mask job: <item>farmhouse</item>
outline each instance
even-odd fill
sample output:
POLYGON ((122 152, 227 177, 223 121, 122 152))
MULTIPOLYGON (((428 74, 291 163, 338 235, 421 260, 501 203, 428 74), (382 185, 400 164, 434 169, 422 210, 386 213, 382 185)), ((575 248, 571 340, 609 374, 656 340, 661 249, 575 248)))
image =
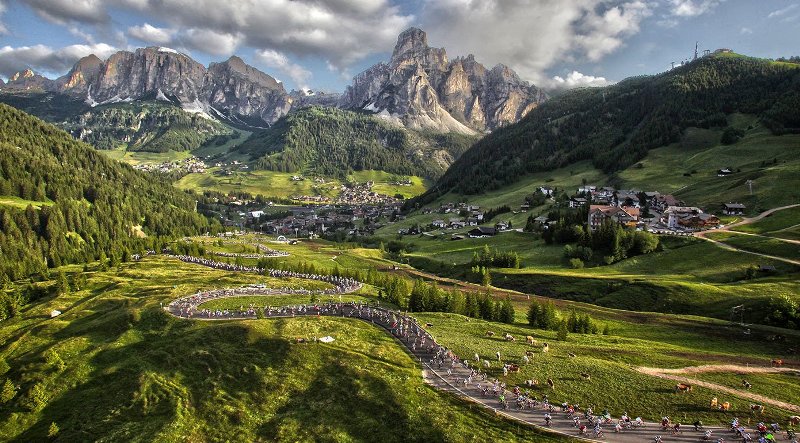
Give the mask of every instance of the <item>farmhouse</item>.
POLYGON ((492 227, 484 227, 480 226, 482 227, 477 227, 467 232, 470 238, 481 238, 493 236, 497 233, 496 229, 492 227))
POLYGON ((444 228, 448 225, 443 221, 445 220, 433 220, 431 224, 435 227, 438 228, 444 228))
POLYGON ((731 168, 726 168, 722 169, 719 169, 717 172, 718 177, 723 177, 732 174, 733 172, 731 168))
POLYGON ((727 203, 723 205, 723 213, 727 215, 743 215, 746 208, 745 205, 738 203, 727 203))

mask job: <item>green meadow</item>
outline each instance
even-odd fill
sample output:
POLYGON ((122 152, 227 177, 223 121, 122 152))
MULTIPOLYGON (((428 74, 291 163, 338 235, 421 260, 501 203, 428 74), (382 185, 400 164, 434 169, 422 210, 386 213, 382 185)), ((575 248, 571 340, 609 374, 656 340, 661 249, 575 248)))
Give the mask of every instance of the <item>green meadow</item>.
MULTIPOLYGON (((159 307, 175 298, 210 286, 227 287, 265 281, 264 276, 221 272, 160 257, 149 257, 138 263, 126 263, 108 272, 90 271, 86 289, 29 304, 16 318, 0 323, 0 356, 3 360, 1 380, 10 382, 15 394, 0 407, 0 440, 15 442, 44 441, 53 422, 58 428, 59 441, 377 441, 506 441, 518 439, 545 441, 556 439, 495 417, 425 385, 415 362, 393 338, 369 324, 353 319, 311 318, 208 322, 175 319, 159 307), (335 336, 331 344, 294 344, 295 337, 335 336), (52 308, 64 311, 58 318, 48 318, 52 308)), ((277 287, 295 283, 284 280, 266 282, 277 287)), ((80 268, 66 268, 68 275, 80 268)))

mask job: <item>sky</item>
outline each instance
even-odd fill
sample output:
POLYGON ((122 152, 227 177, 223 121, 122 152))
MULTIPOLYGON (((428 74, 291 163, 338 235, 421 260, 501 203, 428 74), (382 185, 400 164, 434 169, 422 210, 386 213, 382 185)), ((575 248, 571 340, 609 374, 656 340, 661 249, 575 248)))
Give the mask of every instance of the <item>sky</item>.
POLYGON ((630 76, 663 72, 673 63, 692 58, 696 42, 703 49, 730 48, 739 53, 766 58, 800 55, 800 0, 383 0, 0 0, 0 77, 5 79, 25 67, 52 78, 64 74, 81 57, 92 53, 104 59, 116 51, 148 46, 170 47, 187 54, 204 65, 238 55, 248 63, 282 81, 286 88, 340 92, 350 83, 353 76, 372 65, 388 59, 400 33, 413 25, 427 31, 430 46, 445 48, 450 59, 471 54, 487 67, 502 63, 514 69, 525 81, 550 89, 608 85, 630 76))

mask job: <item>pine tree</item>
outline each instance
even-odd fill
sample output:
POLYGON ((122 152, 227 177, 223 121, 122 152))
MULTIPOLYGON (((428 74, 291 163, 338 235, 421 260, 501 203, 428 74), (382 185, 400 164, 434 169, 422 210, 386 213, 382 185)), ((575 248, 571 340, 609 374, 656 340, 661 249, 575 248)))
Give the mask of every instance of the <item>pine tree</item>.
POLYGON ((6 379, 2 386, 2 390, 0 392, 0 401, 5 404, 12 400, 16 395, 16 388, 10 379, 6 379))
POLYGON ((538 302, 532 301, 528 309, 527 315, 527 319, 528 323, 531 327, 539 327, 539 322, 540 310, 541 308, 538 302))
POLYGON ((557 335, 557 339, 560 341, 564 341, 567 339, 568 335, 568 331, 567 322, 563 320, 559 323, 557 335))
POLYGON ((49 427, 48 432, 48 437, 52 438, 56 437, 59 433, 60 429, 59 428, 55 422, 52 422, 49 427))
POLYGON ((515 319, 515 313, 513 305, 512 305, 510 300, 507 296, 502 302, 500 307, 498 320, 504 323, 513 324, 515 319))
POLYGON ((60 295, 69 294, 70 290, 70 286, 67 278, 63 270, 59 271, 57 279, 56 288, 57 294, 60 295))

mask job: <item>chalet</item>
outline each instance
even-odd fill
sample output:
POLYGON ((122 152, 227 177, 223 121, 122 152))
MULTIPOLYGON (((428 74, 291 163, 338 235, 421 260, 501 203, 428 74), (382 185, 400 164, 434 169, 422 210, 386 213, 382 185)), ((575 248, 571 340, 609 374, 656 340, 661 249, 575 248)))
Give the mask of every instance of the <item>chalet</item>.
POLYGON ((639 208, 627 207, 620 207, 604 205, 591 205, 589 210, 588 219, 588 223, 590 230, 594 231, 608 221, 617 223, 627 227, 636 227, 640 214, 639 208))
POLYGON ((448 225, 443 221, 445 220, 433 220, 431 224, 433 226, 437 228, 444 228, 448 225))
POLYGON ((720 177, 724 177, 732 174, 733 172, 731 168, 725 168, 723 169, 719 169, 717 172, 717 176, 720 177))
POLYGON ((468 232, 469 238, 481 238, 493 236, 497 233, 496 229, 492 227, 487 227, 479 226, 481 227, 476 227, 468 232))
POLYGON ((469 219, 468 217, 466 224, 469 226, 477 226, 479 223, 479 221, 477 217, 470 217, 469 219))
POLYGON ((530 204, 526 203, 525 203, 520 206, 520 211, 526 211, 530 210, 530 204))
POLYGON ((727 203, 723 205, 723 213, 727 215, 743 215, 746 208, 745 205, 738 203, 727 203))
POLYGON ((499 222, 495 224, 495 227, 496 231, 505 231, 509 230, 509 224, 506 222, 499 222))
POLYGON ((654 201, 652 205, 656 209, 663 212, 668 208, 674 206, 678 207, 683 205, 683 202, 679 200, 675 197, 669 194, 664 195, 660 195, 656 196, 654 201))
POLYGON ((580 197, 572 197, 569 202, 569 207, 572 208, 576 208, 586 206, 586 205, 588 201, 586 198, 580 197))
POLYGON ((720 222, 718 218, 712 214, 707 214, 698 208, 694 207, 689 207, 669 206, 663 216, 667 218, 666 222, 667 226, 673 229, 679 228, 688 229, 704 229, 718 226, 720 222))
POLYGON ((544 195, 547 197, 552 197, 554 192, 553 188, 545 186, 541 186, 543 187, 539 187, 539 191, 544 195))
POLYGON ((590 185, 586 185, 578 188, 577 193, 578 194, 582 194, 587 195, 593 193, 597 189, 596 186, 590 185))

